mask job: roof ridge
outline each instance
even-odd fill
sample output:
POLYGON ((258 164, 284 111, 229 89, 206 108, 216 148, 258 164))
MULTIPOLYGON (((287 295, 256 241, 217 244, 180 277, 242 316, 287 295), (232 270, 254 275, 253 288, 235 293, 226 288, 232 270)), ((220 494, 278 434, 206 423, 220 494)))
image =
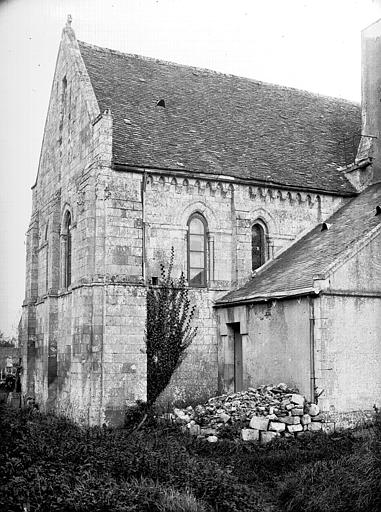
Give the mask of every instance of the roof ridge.
POLYGON ((208 68, 185 64, 147 56, 125 52, 96 45, 78 40, 77 41, 79 45, 83 45, 97 51, 99 51, 116 55, 123 57, 132 57, 143 61, 152 62, 190 69, 207 74, 222 76, 243 80, 260 85, 270 86, 280 90, 291 91, 302 93, 307 96, 329 100, 355 106, 360 106, 360 103, 343 98, 318 93, 303 89, 260 80, 240 75, 218 71, 208 68))

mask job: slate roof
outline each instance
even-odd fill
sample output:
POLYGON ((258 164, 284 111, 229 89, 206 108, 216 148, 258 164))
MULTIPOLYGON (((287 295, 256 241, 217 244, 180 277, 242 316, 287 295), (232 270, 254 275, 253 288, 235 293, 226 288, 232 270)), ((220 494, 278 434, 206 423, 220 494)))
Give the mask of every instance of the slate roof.
POLYGON ((355 198, 346 200, 346 204, 342 207, 325 222, 331 224, 328 230, 321 231, 322 224, 320 224, 278 256, 261 272, 242 287, 229 293, 217 301, 217 303, 233 303, 238 301, 259 300, 266 297, 298 294, 297 291, 313 287, 313 277, 319 274, 324 274, 332 263, 355 243, 359 241, 368 233, 377 226, 381 226, 381 215, 376 216, 376 206, 381 204, 381 182, 369 187, 355 198))
POLYGON ((353 187, 337 167, 344 164, 344 154, 339 144, 343 137, 350 137, 360 132, 361 118, 359 105, 347 101, 216 72, 118 52, 78 42, 81 54, 89 75, 101 112, 108 108, 112 111, 114 123, 113 146, 113 161, 117 164, 230 176, 290 187, 331 192, 345 195, 353 193, 353 187), (165 102, 165 108, 156 105, 162 98, 165 102))

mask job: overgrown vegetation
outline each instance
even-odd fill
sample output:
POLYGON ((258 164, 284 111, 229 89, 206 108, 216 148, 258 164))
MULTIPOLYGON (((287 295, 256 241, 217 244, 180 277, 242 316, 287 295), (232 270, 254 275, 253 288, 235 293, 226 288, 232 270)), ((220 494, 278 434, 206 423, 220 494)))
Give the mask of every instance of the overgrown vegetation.
POLYGON ((172 247, 169 266, 167 272, 161 264, 161 277, 158 287, 150 287, 147 293, 146 345, 147 349, 147 404, 152 404, 169 383, 173 374, 184 358, 187 349, 195 336, 197 329, 191 326, 195 307, 191 307, 185 277, 183 272, 178 280, 173 279, 171 275, 173 269, 174 251, 172 247))
POLYGON ((130 429, 82 428, 64 419, 27 410, 17 411, 3 405, 0 411, 0 510, 15 511, 110 511, 162 512, 259 511, 270 512, 291 511, 320 512, 372 512, 381 509, 381 493, 379 484, 381 477, 381 422, 354 435, 350 433, 318 434, 298 439, 285 439, 263 446, 225 441, 213 444, 184 435, 175 426, 146 424, 138 431, 133 423, 130 429))
POLYGON ((13 336, 6 336, 1 330, 0 333, 0 347, 15 347, 17 339, 13 336))

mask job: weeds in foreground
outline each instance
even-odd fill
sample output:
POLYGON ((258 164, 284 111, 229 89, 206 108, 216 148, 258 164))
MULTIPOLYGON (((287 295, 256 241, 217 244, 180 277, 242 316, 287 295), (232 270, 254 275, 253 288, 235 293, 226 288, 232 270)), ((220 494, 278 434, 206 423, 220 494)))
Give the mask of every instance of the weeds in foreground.
POLYGON ((0 510, 15 511, 25 510, 36 511, 123 511, 149 512, 271 511, 339 512, 343 511, 366 512, 381 509, 379 484, 380 480, 381 428, 379 419, 374 427, 372 436, 354 436, 350 432, 328 435, 323 434, 292 440, 282 440, 262 446, 225 440, 212 445, 182 433, 174 426, 158 426, 150 416, 140 429, 133 428, 141 422, 141 410, 128 429, 88 428, 80 427, 65 419, 36 412, 16 411, 3 406, 0 412, 0 487, 0 510))

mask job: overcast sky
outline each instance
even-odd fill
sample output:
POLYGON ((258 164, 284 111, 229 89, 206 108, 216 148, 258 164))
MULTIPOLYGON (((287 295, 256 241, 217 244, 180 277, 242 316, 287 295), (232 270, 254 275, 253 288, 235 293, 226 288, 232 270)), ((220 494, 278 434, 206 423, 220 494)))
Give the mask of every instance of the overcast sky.
POLYGON ((9 335, 17 328, 24 292, 25 258, 25 236, 31 211, 31 187, 36 177, 42 137, 57 53, 62 30, 69 12, 73 17, 72 26, 78 39, 101 46, 258 79, 360 102, 360 31, 381 17, 381 0, 105 0, 0 0, 0 216, 0 329, 9 335))

